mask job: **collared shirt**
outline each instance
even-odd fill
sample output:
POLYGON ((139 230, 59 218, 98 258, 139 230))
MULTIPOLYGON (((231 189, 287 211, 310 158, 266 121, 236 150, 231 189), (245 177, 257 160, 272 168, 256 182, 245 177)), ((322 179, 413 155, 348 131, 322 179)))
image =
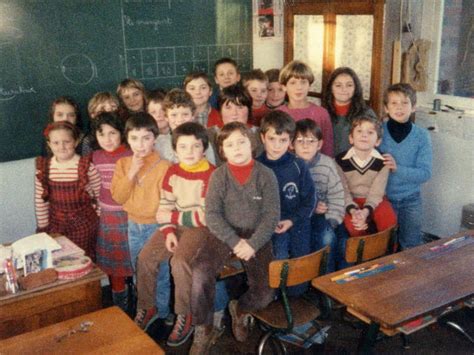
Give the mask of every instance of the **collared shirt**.
POLYGON ((382 155, 374 148, 371 152, 369 156, 364 160, 359 158, 357 155, 354 147, 351 147, 347 152, 342 159, 347 160, 352 158, 353 160, 360 168, 364 168, 366 166, 371 162, 372 158, 384 159, 382 155))

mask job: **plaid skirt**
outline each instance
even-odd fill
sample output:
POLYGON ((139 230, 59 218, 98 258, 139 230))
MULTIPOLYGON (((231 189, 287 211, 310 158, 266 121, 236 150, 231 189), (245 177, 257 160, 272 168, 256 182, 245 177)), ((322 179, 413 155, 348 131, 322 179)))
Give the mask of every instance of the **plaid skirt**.
POLYGON ((97 245, 96 249, 97 255, 97 264, 104 272, 111 276, 133 276, 133 271, 131 266, 127 232, 128 224, 128 220, 127 213, 122 211, 105 211, 101 210, 99 234, 97 240, 97 245))

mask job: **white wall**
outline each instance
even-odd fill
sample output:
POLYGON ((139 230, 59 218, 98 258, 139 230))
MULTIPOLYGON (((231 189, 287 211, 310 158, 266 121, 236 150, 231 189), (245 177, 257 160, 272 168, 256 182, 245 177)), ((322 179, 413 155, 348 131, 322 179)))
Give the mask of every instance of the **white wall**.
POLYGON ((34 211, 34 158, 4 163, 0 163, 0 243, 16 240, 20 238, 34 233, 36 226, 34 211))

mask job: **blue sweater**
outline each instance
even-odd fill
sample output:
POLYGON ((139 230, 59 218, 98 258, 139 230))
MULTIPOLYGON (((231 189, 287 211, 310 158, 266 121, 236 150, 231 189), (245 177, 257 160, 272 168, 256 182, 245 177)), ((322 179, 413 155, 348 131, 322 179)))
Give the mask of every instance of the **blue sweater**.
POLYGON ((410 195, 420 191, 421 184, 427 181, 431 178, 432 170, 432 148, 430 136, 427 131, 419 127, 414 124, 409 134, 399 143, 393 140, 387 127, 386 121, 383 126, 384 132, 382 143, 379 148, 384 153, 388 153, 392 155, 396 161, 397 167, 396 171, 390 173, 386 191, 386 193, 389 199, 402 199, 410 195))
POLYGON ((279 160, 268 160, 265 152, 256 159, 272 170, 277 178, 280 194, 281 220, 291 220, 295 225, 309 221, 316 204, 315 190, 309 169, 303 160, 288 152, 283 155, 279 160))

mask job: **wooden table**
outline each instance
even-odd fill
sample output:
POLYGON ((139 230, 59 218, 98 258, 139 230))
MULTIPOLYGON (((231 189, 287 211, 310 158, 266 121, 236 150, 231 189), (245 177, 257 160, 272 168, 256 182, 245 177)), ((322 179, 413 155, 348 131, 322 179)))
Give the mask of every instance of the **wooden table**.
POLYGON ((474 296, 474 231, 466 231, 449 238, 446 238, 395 254, 355 266, 351 268, 314 279, 312 283, 314 287, 348 307, 348 311, 369 323, 359 344, 359 351, 363 352, 370 351, 374 343, 377 333, 381 329, 388 333, 397 333, 396 328, 425 315, 439 315, 450 306, 474 296), (330 279, 351 270, 382 263, 387 264, 394 263, 395 269, 358 279, 342 284, 338 284, 330 279), (430 249, 435 246, 441 245, 450 240, 465 235, 469 235, 467 239, 455 249, 444 252, 436 252, 430 249))
POLYGON ((102 294, 100 280, 106 276, 99 268, 95 267, 90 273, 83 277, 75 280, 63 281, 59 281, 30 290, 26 291, 21 291, 15 294, 0 297, 0 339, 4 339, 16 335, 69 319, 74 317, 94 311, 102 308, 102 294))
POLYGON ((0 354, 109 354, 164 354, 164 351, 121 310, 117 307, 112 307, 94 312, 24 334, 0 341, 0 354), (70 334, 71 330, 79 328, 82 322, 93 322, 86 332, 78 332, 70 334))

